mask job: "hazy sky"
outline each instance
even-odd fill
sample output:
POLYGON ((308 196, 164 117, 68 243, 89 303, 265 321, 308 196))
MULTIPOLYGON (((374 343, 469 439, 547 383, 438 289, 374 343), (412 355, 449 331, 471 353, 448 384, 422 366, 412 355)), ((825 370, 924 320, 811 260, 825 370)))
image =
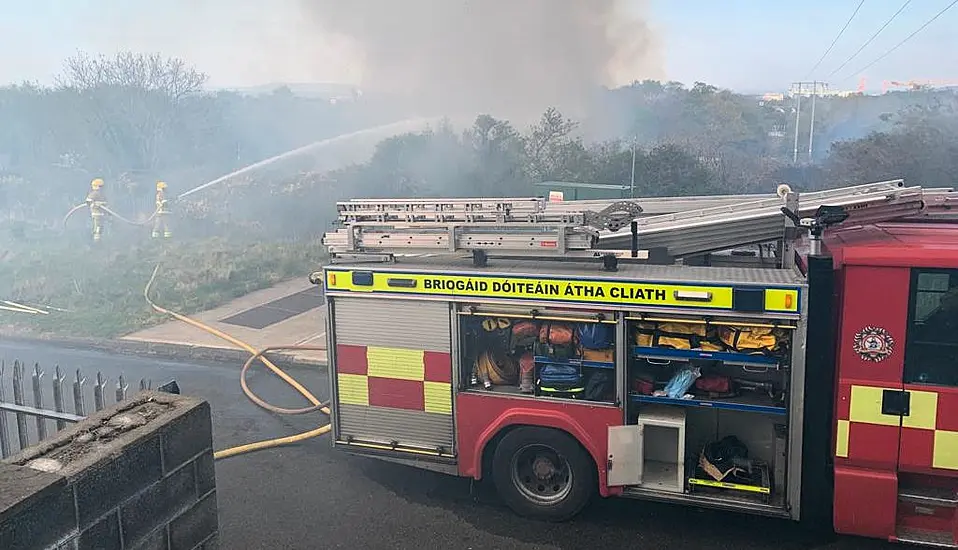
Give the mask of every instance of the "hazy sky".
MULTIPOLYGON (((860 75, 855 72, 907 36, 952 0, 913 0, 901 15, 853 61, 832 77, 827 76, 847 58, 901 6, 904 0, 866 0, 859 14, 815 74, 807 74, 856 7, 860 0, 807 0, 798 3, 751 0, 649 0, 642 12, 653 31, 662 74, 635 74, 635 78, 662 77, 689 83, 699 80, 734 89, 752 91, 781 91, 793 80, 817 78, 829 81, 834 89, 856 88, 860 76, 867 77, 869 89, 879 88, 883 80, 933 79, 958 81, 958 5, 892 54, 860 75)), ((0 0, 0 82, 31 80, 50 82, 65 58, 78 50, 106 54, 122 49, 153 51, 185 58, 210 75, 212 86, 243 86, 274 82, 357 81, 362 70, 341 41, 325 34, 300 10, 302 0, 167 0, 161 3, 138 0, 0 0)))

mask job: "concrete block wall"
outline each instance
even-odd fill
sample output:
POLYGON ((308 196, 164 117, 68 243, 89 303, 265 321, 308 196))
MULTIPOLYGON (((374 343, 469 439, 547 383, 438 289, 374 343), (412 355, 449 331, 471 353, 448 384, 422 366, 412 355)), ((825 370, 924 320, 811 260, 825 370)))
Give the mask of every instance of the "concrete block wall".
POLYGON ((217 548, 218 525, 210 407, 206 401, 162 393, 144 392, 125 402, 102 411, 0 465, 0 550, 66 549, 124 550, 128 549, 187 550, 217 548))

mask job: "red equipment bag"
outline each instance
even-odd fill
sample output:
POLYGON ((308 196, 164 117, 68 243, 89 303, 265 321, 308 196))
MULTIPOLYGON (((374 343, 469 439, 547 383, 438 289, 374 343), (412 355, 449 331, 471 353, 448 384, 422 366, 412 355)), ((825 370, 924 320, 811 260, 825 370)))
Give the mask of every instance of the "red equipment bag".
POLYGON ((542 343, 557 345, 568 345, 572 343, 574 335, 573 329, 569 325, 560 323, 546 323, 542 325, 539 334, 539 341, 542 343))
POLYGON ((633 391, 639 394, 644 395, 651 395, 654 390, 654 381, 648 378, 642 377, 638 377, 633 380, 633 391))
POLYGON ((513 325, 512 330, 512 343, 513 347, 525 347, 534 345, 539 334, 540 330, 536 323, 531 321, 521 321, 513 325))
POLYGON ((726 376, 714 374, 706 374, 696 379, 694 385, 697 390, 713 394, 727 394, 732 392, 732 386, 731 379, 726 376))

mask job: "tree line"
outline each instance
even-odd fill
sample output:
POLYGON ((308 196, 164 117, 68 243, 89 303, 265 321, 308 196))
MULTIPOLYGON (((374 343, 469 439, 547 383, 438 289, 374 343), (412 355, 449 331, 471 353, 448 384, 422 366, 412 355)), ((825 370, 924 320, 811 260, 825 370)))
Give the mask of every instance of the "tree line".
MULTIPOLYGON (((483 115, 461 134, 445 126, 424 133, 392 137, 382 142, 368 163, 322 177, 332 189, 349 189, 352 193, 419 196, 432 194, 489 195, 543 194, 532 184, 547 181, 634 184, 636 196, 771 192, 782 182, 807 190, 899 178, 928 187, 958 185, 958 95, 951 91, 892 94, 884 102, 898 111, 880 112, 872 121, 855 122, 863 133, 857 137, 825 142, 821 159, 793 161, 793 133, 783 137, 782 103, 773 104, 773 116, 767 112, 769 105, 699 83, 689 90, 671 84, 641 83, 639 89, 653 88, 687 99, 673 108, 653 109, 641 104, 629 112, 638 122, 654 115, 660 122, 640 125, 646 133, 632 139, 620 137, 590 142, 583 139, 580 127, 595 126, 595 121, 573 122, 554 109, 547 109, 537 124, 522 132, 506 121, 483 115), (682 117, 687 110, 696 114, 682 117)), ((847 130, 851 119, 827 118, 826 114, 842 111, 844 99, 822 100, 823 121, 817 123, 823 135, 847 130)))
MULTIPOLYGON (((181 209, 197 234, 215 234, 225 227, 298 236, 320 232, 332 211, 332 200, 349 196, 479 196, 543 194, 537 183, 551 181, 626 184, 634 179, 637 196, 770 192, 782 181, 805 190, 900 177, 925 186, 954 186, 958 162, 958 97, 950 90, 926 90, 870 96, 818 98, 815 114, 815 144, 810 159, 806 152, 810 109, 802 109, 798 124, 802 155, 792 163, 795 115, 792 102, 746 96, 705 84, 645 81, 603 92, 582 120, 572 121, 554 108, 546 108, 536 124, 524 128, 490 114, 479 115, 465 130, 443 122, 423 132, 394 136, 380 142, 369 160, 330 171, 299 164, 211 190, 181 209)), ((379 97, 332 104, 327 99, 298 96, 285 87, 260 96, 207 89, 207 75, 181 60, 151 54, 121 53, 112 57, 77 55, 67 60, 61 75, 53 86, 25 84, 0 88, 0 205, 4 219, 52 224, 84 195, 92 177, 107 178, 112 196, 128 211, 150 211, 153 181, 164 179, 180 190, 255 162, 317 140, 404 117, 379 97)))

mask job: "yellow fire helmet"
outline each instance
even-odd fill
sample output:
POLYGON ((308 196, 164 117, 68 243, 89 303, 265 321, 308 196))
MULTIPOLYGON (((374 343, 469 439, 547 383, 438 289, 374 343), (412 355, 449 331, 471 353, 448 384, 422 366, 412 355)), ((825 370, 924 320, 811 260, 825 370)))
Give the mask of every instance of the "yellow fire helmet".
POLYGON ((91 182, 91 186, 93 189, 97 189, 101 188, 104 184, 103 180, 99 178, 96 179, 95 179, 91 182))
POLYGON ((506 318, 487 318, 481 323, 485 331, 491 332, 508 328, 512 323, 506 318))
POLYGON ((158 181, 156 184, 156 189, 158 190, 162 190, 167 188, 167 184, 166 183, 162 181, 158 181))

